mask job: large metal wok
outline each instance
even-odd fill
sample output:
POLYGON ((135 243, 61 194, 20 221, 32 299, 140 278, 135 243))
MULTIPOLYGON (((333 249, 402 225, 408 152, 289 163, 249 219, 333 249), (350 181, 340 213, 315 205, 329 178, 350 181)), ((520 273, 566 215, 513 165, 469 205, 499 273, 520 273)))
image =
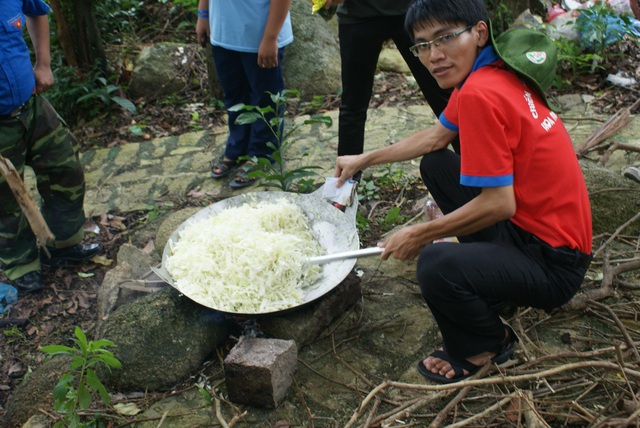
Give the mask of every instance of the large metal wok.
POLYGON ((303 289, 304 300, 298 305, 272 312, 244 313, 231 312, 219 309, 225 305, 207 303, 188 292, 179 288, 165 267, 167 259, 171 254, 171 242, 178 242, 181 230, 191 222, 201 220, 218 214, 228 208, 241 206, 248 202, 275 202, 284 198, 300 207, 308 218, 312 227, 313 234, 327 254, 339 253, 359 249, 359 240, 355 221, 358 203, 354 202, 343 212, 324 199, 321 188, 310 194, 299 194, 276 191, 267 191, 243 194, 217 202, 199 211, 180 225, 171 236, 164 248, 161 267, 153 269, 156 274, 187 297, 204 306, 230 314, 241 315, 260 315, 276 313, 292 309, 304 305, 321 297, 330 291, 344 280, 354 267, 356 259, 352 258, 335 261, 320 265, 322 273, 316 283, 303 289))

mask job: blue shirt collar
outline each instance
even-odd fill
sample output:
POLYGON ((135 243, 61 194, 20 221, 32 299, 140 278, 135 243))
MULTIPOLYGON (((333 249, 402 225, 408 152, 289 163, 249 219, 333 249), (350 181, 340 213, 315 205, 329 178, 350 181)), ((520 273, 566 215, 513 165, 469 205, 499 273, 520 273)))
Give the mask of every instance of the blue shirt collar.
POLYGON ((492 46, 488 45, 482 49, 474 62, 472 69, 468 76, 458 85, 458 89, 460 89, 470 74, 474 72, 487 65, 497 61, 500 59, 492 46))

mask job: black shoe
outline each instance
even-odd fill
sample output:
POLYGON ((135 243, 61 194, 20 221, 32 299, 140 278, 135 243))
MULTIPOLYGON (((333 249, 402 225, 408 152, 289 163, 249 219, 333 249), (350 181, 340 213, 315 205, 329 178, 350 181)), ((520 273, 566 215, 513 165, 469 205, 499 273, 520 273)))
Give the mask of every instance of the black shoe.
POLYGON ((32 271, 13 281, 13 285, 19 292, 26 293, 30 293, 42 289, 44 286, 41 279, 41 275, 39 271, 32 271))
POLYGON ((98 243, 92 243, 88 244, 78 244, 68 247, 57 249, 48 249, 52 258, 47 257, 45 253, 41 253, 41 263, 50 266, 62 266, 86 260, 92 258, 103 250, 103 246, 98 243))

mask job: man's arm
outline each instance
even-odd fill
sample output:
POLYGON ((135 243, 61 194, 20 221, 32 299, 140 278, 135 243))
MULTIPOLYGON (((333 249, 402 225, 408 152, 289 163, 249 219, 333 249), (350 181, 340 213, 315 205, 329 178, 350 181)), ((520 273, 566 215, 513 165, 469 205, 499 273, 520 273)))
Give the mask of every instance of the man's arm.
POLYGON ((289 11, 292 0, 271 0, 269 13, 265 28, 258 52, 258 65, 263 68, 274 68, 278 66, 278 52, 277 39, 289 11))
POLYGON ((457 136, 457 132, 447 129, 438 122, 430 128, 420 131, 393 144, 376 150, 359 155, 343 156, 337 158, 334 176, 339 178, 337 185, 340 187, 343 183, 357 172, 374 165, 405 161, 410 160, 440 149, 446 148, 449 143, 457 136))
POLYGON ((210 42, 210 27, 208 14, 209 8, 208 0, 199 0, 198 5, 198 14, 203 13, 202 17, 198 16, 196 26, 196 31, 197 43, 202 47, 206 47, 210 42), (204 11, 208 11, 205 15, 204 11))
POLYGON ((51 69, 49 24, 47 15, 40 15, 38 16, 26 16, 26 22, 28 31, 34 47, 36 61, 34 67, 34 73, 36 82, 35 93, 39 94, 49 89, 54 84, 54 77, 51 69))
POLYGON ((483 188, 478 196, 454 211, 437 219, 412 226, 402 228, 381 245, 385 250, 381 257, 386 260, 390 256, 402 260, 411 260, 415 259, 424 246, 438 239, 450 236, 465 236, 481 230, 512 217, 516 209, 515 197, 512 185, 499 187, 483 188))

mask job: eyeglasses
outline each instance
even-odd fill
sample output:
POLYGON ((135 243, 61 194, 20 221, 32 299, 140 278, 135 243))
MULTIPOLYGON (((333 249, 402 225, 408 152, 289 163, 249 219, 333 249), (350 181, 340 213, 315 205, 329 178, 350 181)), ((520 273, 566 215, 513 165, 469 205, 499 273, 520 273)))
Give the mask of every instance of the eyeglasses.
POLYGON ((453 41, 457 37, 463 33, 471 29, 474 26, 468 26, 465 28, 460 30, 453 33, 445 34, 430 41, 422 42, 410 47, 409 49, 413 54, 414 56, 418 57, 422 54, 426 54, 429 53, 432 45, 438 48, 445 47, 453 41))

